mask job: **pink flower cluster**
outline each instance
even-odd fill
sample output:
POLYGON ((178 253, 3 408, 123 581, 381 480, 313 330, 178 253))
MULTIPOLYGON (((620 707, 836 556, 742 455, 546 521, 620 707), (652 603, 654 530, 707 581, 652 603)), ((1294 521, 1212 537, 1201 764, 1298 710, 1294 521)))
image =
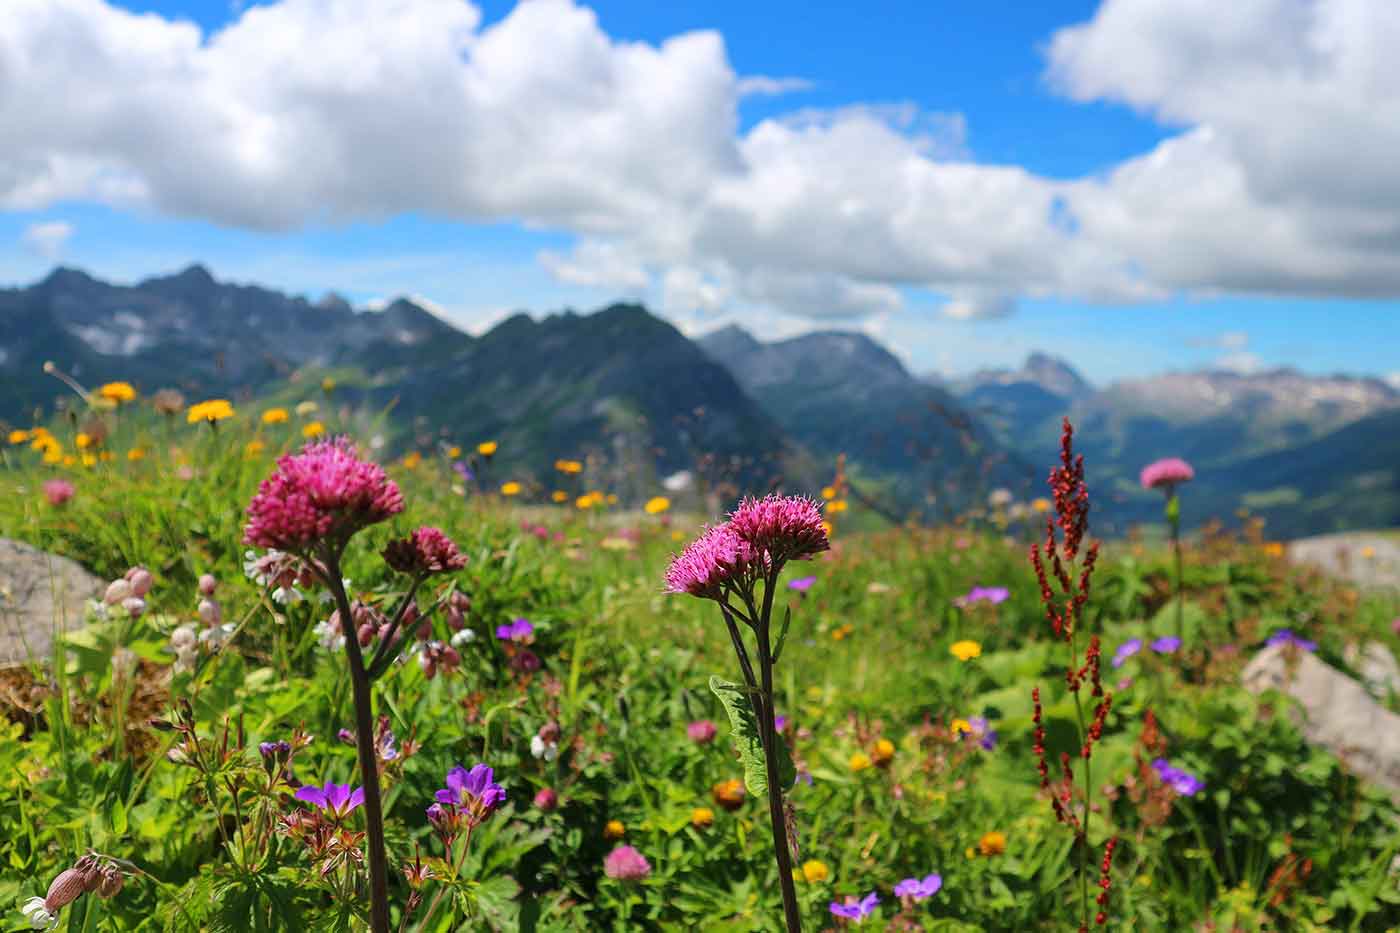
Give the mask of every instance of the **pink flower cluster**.
POLYGON ((1140 472, 1140 483, 1144 489, 1171 488, 1194 479, 1194 471, 1190 464, 1179 458, 1166 458, 1151 463, 1140 472))
POLYGON ((358 531, 404 510, 401 492, 379 465, 359 458, 352 443, 346 438, 308 443, 300 454, 281 456, 272 475, 263 481, 247 509, 248 522, 245 531, 246 544, 300 553, 318 541, 331 540, 342 542, 358 531))
POLYGON ((607 877, 623 881, 639 881, 650 875, 651 867, 646 858, 632 846, 624 845, 611 851, 604 859, 604 870, 607 877))
POLYGON ((52 479, 44 482, 42 487, 45 497, 51 506, 61 506, 75 496, 75 486, 70 482, 63 479, 52 479))
POLYGON ((467 559, 459 550, 456 544, 440 529, 430 526, 422 526, 407 537, 389 542, 381 556, 392 569, 405 574, 422 575, 458 570, 465 566, 467 559))
POLYGON ((787 560, 808 559, 830 547, 818 503, 802 497, 770 495, 760 500, 747 498, 730 514, 728 522, 707 529, 680 554, 674 557, 666 572, 666 591, 674 593, 685 593, 704 598, 719 598, 726 583, 768 571, 777 572, 787 560))

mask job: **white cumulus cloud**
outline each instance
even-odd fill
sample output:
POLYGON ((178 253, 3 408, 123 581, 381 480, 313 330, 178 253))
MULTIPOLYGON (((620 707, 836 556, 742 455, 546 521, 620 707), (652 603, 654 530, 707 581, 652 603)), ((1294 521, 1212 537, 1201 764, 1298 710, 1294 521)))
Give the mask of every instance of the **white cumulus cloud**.
POLYGON ((55 260, 61 255, 68 241, 76 231, 72 224, 62 221, 37 222, 29 225, 21 235, 21 243, 28 250, 46 261, 55 260))

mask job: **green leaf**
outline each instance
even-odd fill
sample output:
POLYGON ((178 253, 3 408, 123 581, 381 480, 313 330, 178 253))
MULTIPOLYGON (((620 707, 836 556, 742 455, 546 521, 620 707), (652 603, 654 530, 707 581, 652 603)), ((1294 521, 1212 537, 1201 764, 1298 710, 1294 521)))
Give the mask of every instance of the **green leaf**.
MULTIPOLYGON (((729 716, 734 746, 739 755, 745 771, 745 785, 748 792, 756 797, 766 796, 768 789, 765 760, 757 722, 745 688, 712 675, 708 682, 711 690, 719 699, 729 716)), ((775 734, 775 749, 778 756, 778 772, 781 784, 785 790, 796 782, 796 771, 781 736, 775 734)))
POLYGON ((789 629, 791 618, 791 606, 787 606, 785 610, 784 616, 772 658, 772 662, 775 666, 780 659, 787 634, 789 629))

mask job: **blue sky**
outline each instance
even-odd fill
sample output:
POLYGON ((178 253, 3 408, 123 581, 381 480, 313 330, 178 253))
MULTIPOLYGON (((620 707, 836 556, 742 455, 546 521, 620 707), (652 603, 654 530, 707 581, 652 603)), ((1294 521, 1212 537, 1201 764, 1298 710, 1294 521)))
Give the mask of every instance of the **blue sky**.
MULTIPOLYGON (((126 282, 202 261, 221 277, 316 295, 333 289, 360 303, 411 293, 466 327, 482 328, 512 309, 594 308, 618 297, 639 297, 692 333, 733 321, 771 338, 822 327, 861 328, 892 345, 914 369, 951 372, 1016 363, 1034 348, 1064 356, 1097 381, 1204 364, 1392 374, 1400 370, 1400 171, 1363 153, 1387 142, 1397 88, 1352 74, 1392 37, 1389 22, 1338 32, 1356 19, 1356 0, 1308 0, 1309 17, 1277 17, 1278 0, 1222 25, 1202 0, 1164 7, 1148 0, 882 4, 879 16, 854 16, 848 4, 541 0, 526 10, 496 0, 282 0, 248 5, 219 0, 58 0, 22 5, 0 33, 45 49, 68 81, 47 120, 34 100, 25 144, 0 142, 0 283, 27 285, 59 261, 126 282), (334 77, 365 66, 368 91, 339 93, 334 77), (1264 94, 1307 64, 1315 86, 1264 94), (76 38, 66 65, 51 29, 76 38), (1375 96, 1374 123, 1349 115, 1375 96), (195 40, 171 24, 183 19, 202 31, 195 40), (722 43, 676 39, 714 30, 722 43), (277 44, 300 29, 317 42, 277 44), (59 100, 97 103, 67 115, 59 100), (445 34, 461 37, 458 51, 437 47, 445 34)), ((38 70, 13 79, 37 90, 58 83, 38 70)))

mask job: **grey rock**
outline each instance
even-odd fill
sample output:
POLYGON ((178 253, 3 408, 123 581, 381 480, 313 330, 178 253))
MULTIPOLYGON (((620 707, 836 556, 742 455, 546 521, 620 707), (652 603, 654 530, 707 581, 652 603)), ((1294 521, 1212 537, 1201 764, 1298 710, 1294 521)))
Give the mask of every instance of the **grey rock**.
POLYGON ((83 626, 86 600, 100 598, 107 583, 68 558, 45 552, 23 542, 0 538, 0 669, 50 659, 54 633, 67 633, 83 626))
POLYGON ((1257 694, 1274 688, 1297 701, 1301 728, 1306 739, 1331 751, 1355 773, 1375 783, 1400 799, 1400 717, 1378 704, 1361 684, 1308 653, 1281 644, 1263 649, 1245 668, 1242 677, 1245 688, 1257 694))
POLYGON ((1388 536, 1366 532, 1354 532, 1325 535, 1292 541, 1288 546, 1287 555, 1292 562, 1310 565, 1364 587, 1400 587, 1400 543, 1388 536))
POLYGON ((1360 646, 1354 644, 1348 645, 1344 652, 1345 659, 1361 676, 1363 683, 1372 696, 1379 700, 1384 700, 1392 694, 1400 695, 1400 664, 1386 646, 1378 642, 1368 642, 1360 646))

